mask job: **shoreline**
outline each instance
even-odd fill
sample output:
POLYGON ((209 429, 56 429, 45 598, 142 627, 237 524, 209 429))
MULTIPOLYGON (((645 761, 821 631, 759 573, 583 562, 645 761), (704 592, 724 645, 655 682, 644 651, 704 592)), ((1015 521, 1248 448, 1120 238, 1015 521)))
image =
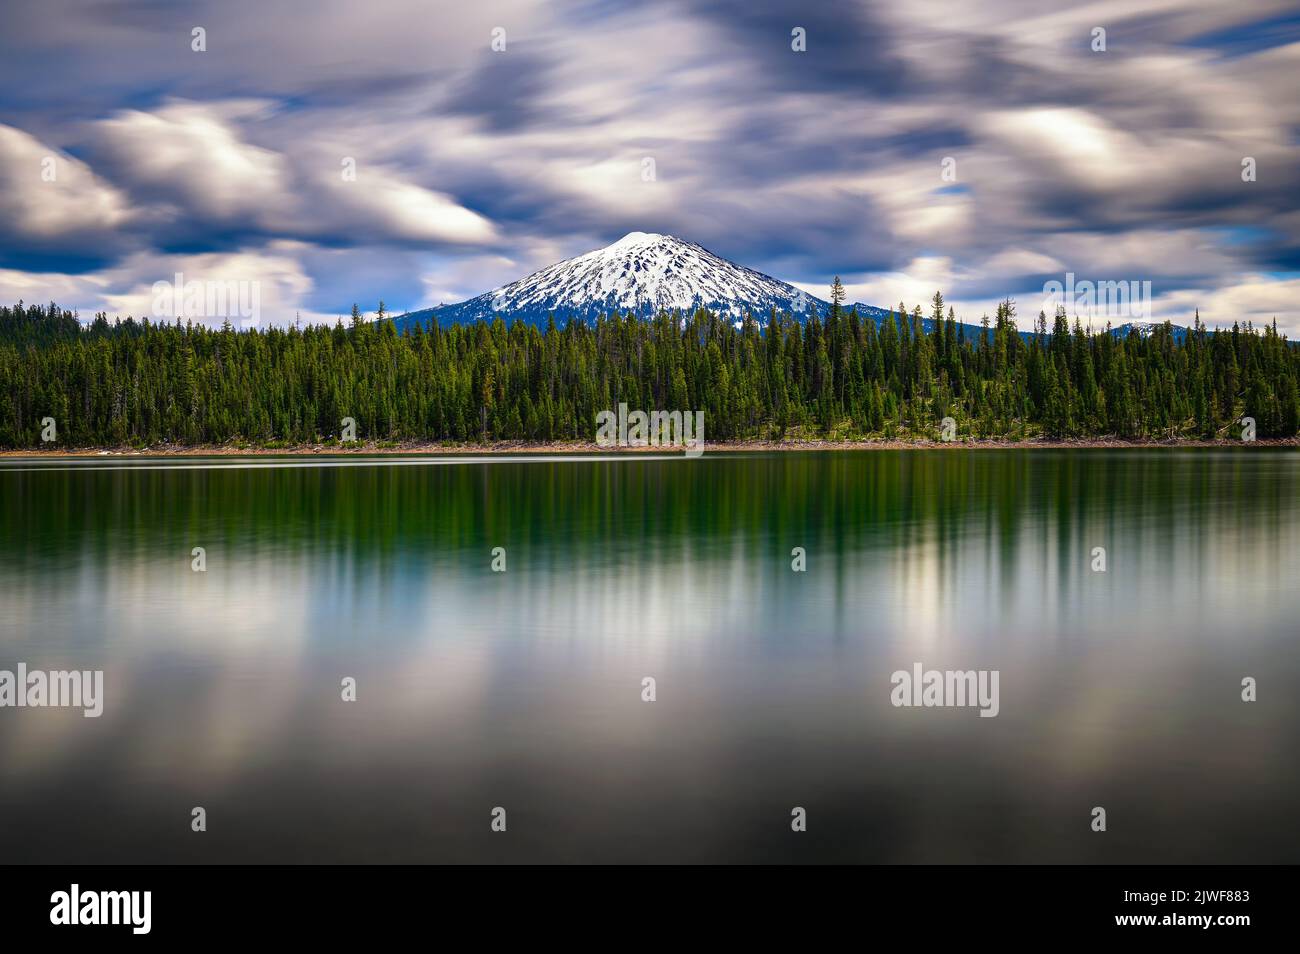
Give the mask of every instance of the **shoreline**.
MULTIPOLYGON (((143 459, 211 457, 339 457, 525 455, 597 454, 609 457, 645 454, 685 456, 681 447, 603 447, 591 442, 536 443, 532 442, 499 442, 483 444, 444 444, 420 442, 385 444, 359 443, 353 447, 325 444, 310 444, 281 447, 219 445, 159 445, 142 448, 124 447, 99 447, 47 449, 0 449, 0 459, 143 459)), ((1268 448, 1300 447, 1300 437, 1265 439, 1255 441, 1186 439, 1164 440, 1128 440, 1105 438, 1062 440, 1033 439, 1029 440, 974 439, 946 442, 926 440, 804 441, 767 442, 761 441, 705 443, 704 454, 759 452, 827 452, 892 450, 1101 449, 1221 449, 1253 445, 1268 448)))

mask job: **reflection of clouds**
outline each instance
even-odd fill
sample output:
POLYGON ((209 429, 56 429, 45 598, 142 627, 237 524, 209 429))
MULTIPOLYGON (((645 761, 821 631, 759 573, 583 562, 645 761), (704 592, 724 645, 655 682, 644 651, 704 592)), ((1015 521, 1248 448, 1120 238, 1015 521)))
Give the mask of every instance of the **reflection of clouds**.
POLYGON ((30 579, 6 605, 6 615, 20 638, 5 643, 4 655, 45 668, 105 669, 105 710, 93 730, 62 718, 26 718, 16 731, 8 766, 28 772, 53 769, 61 761, 79 758, 89 739, 103 739, 103 732, 129 732, 130 740, 118 758, 144 772, 166 778, 177 761, 203 752, 202 767, 215 772, 239 763, 258 747, 278 744, 278 731, 294 702, 292 691, 246 691, 268 672, 281 672, 280 684, 293 685, 293 669, 308 647, 305 605, 311 592, 304 566, 290 567, 261 556, 221 569, 210 550, 208 573, 191 572, 187 550, 184 559, 164 559, 155 553, 110 560, 87 557, 65 586, 30 579), (155 719, 158 699, 170 697, 167 719, 155 719), (75 626, 83 641, 74 645, 67 630, 75 626), (178 707, 173 696, 180 690, 183 696, 178 707), (56 645, 47 645, 53 627, 56 645))
MULTIPOLYGON (((1151 647, 1132 645, 1096 650, 1053 672, 1042 668, 1021 671, 1019 679, 1027 707, 1043 715, 1037 729, 1049 743, 1040 750, 1046 782, 1062 789, 1125 772, 1130 783, 1147 774, 1198 779, 1209 759, 1223 775, 1253 779, 1284 778, 1292 772, 1291 741, 1286 733, 1258 730, 1254 711, 1240 699, 1240 677, 1254 667, 1243 662, 1237 669, 1169 645, 1151 647)), ((1282 723, 1293 722, 1298 710, 1288 699, 1272 717, 1282 723)))
POLYGON ((25 587, 6 586, 5 628, 21 639, 7 639, 4 654, 37 666, 49 620, 59 614, 94 646, 82 646, 76 665, 106 668, 107 709, 91 731, 78 711, 32 710, 5 726, 6 766, 12 777, 57 773, 64 764, 88 756, 88 748, 114 735, 115 763, 143 782, 174 782, 182 765, 186 781, 228 781, 284 751, 310 752, 315 741, 331 738, 340 714, 361 714, 345 730, 368 747, 389 747, 438 725, 453 726, 484 706, 498 652, 510 657, 530 615, 525 605, 513 627, 497 626, 483 609, 491 605, 475 579, 461 570, 450 579, 384 581, 371 571, 355 577, 347 556, 263 553, 223 566, 222 555, 210 548, 207 573, 192 573, 187 562, 138 555, 133 559, 87 562, 73 586, 51 591, 29 579, 25 587), (347 674, 359 678, 359 703, 343 703, 338 682, 347 674), (373 599, 381 591, 402 611, 394 616, 373 599), (313 647, 338 663, 332 668, 312 656, 313 647))
MULTIPOLYGON (((7 781, 16 782, 58 772, 66 763, 94 757, 94 750, 121 722, 120 701, 129 695, 132 679, 127 675, 119 681, 118 674, 106 671, 104 681, 105 703, 103 713, 98 718, 85 718, 81 708, 0 709, 0 759, 7 781)), ((73 668, 69 665, 49 665, 50 669, 73 668)), ((8 662, 2 668, 12 668, 8 662)))
MULTIPOLYGON (((1300 609, 1294 578, 1300 537, 1297 503, 1285 494, 1263 502, 1219 457, 1197 458, 1210 478, 1202 488, 1179 471, 1161 488, 1119 483, 1113 494, 1075 495, 1050 479, 1002 502, 972 479, 968 506, 939 514, 924 508, 855 536, 832 519, 712 533, 632 521, 609 533, 556 535, 509 544, 509 572, 493 575, 483 542, 426 549, 372 535, 294 538, 294 546, 250 536, 208 546, 208 572, 191 573, 188 537, 173 545, 90 549, 42 574, 0 565, 0 666, 20 659, 37 668, 104 668, 107 702, 101 719, 86 720, 76 711, 0 712, 0 749, 9 779, 55 779, 71 763, 106 755, 130 782, 234 784, 247 776, 338 762, 409 758, 448 769, 470 762, 486 769, 514 756, 578 758, 578 753, 664 743, 665 725, 677 729, 675 756, 711 777, 710 757, 751 740, 731 715, 777 705, 807 733, 862 730, 861 713, 819 703, 828 685, 871 706, 887 697, 889 671, 919 661, 931 668, 1002 669, 1003 725, 1031 715, 1050 751, 1035 753, 1065 784, 1178 735, 1190 717, 1178 707, 1203 704, 1205 650, 1238 653, 1265 647, 1300 609), (1110 572, 1094 575, 1087 567, 1092 545, 1107 546, 1110 572), (657 709, 640 702, 640 678, 660 680, 657 709), (339 680, 347 674, 359 678, 359 702, 341 702, 339 680), (808 572, 791 572, 789 550, 795 543, 808 549, 808 572)), ((1292 487, 1288 459, 1264 456, 1251 463, 1282 488, 1292 487)), ((933 732, 971 732, 969 724, 948 721, 933 732)))
POLYGON ((84 581, 78 600, 84 606, 102 606, 99 622, 104 634, 111 636, 113 649, 139 653, 195 653, 218 658, 263 654, 269 660, 278 657, 296 658, 304 652, 309 636, 307 606, 315 589, 306 565, 288 565, 267 553, 235 556, 209 547, 206 572, 192 572, 187 550, 176 560, 161 561, 148 558, 123 564, 110 561, 98 581, 84 581))
POLYGON ((1074 634, 1102 645, 1138 637, 1148 640, 1183 639, 1187 633, 1232 633, 1235 639, 1260 639, 1276 616, 1280 594, 1297 607, 1296 591, 1287 582, 1300 554, 1300 526, 1294 506, 1271 517, 1212 506, 1170 514, 1129 503, 1110 511, 1079 501, 1064 522, 1042 519, 1029 507, 1019 508, 1014 526, 985 525, 985 511, 973 509, 956 534, 941 545, 926 536, 898 537, 882 563, 859 559, 856 572, 865 589, 883 585, 890 594, 887 614, 903 655, 934 649, 961 651, 972 635, 995 636, 988 649, 1025 653, 1074 634), (1092 547, 1106 547, 1108 572, 1091 572, 1092 547))
MULTIPOLYGON (((914 649, 916 653, 924 653, 941 641, 951 625, 951 605, 947 600, 942 583, 943 575, 937 544, 930 542, 918 542, 896 549, 892 563, 893 575, 892 585, 895 628, 914 649)), ((917 655, 917 659, 924 660, 925 655, 917 655)))

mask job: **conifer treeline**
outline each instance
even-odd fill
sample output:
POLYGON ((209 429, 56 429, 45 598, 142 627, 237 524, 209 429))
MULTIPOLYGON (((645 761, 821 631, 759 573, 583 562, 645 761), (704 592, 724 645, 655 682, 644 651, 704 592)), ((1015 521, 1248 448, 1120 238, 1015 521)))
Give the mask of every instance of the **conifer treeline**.
POLYGON ((829 314, 799 322, 777 314, 736 324, 701 310, 692 316, 621 317, 545 327, 495 322, 398 333, 389 321, 246 332, 98 317, 86 327, 57 306, 0 308, 0 447, 41 447, 41 418, 54 417, 60 446, 311 442, 339 437, 342 418, 354 418, 358 439, 384 441, 593 441, 596 413, 625 402, 631 409, 704 410, 707 440, 934 437, 944 416, 956 418, 959 437, 1238 437, 1241 416, 1255 417, 1258 437, 1294 436, 1300 428, 1300 352, 1268 326, 1210 333, 1198 319, 1181 343, 1168 324, 1146 336, 1087 332, 1059 310, 1050 332, 1041 313, 1033 336, 1018 334, 1012 302, 1001 304, 991 327, 968 337, 936 292, 927 334, 920 307, 877 323, 833 304, 829 314))

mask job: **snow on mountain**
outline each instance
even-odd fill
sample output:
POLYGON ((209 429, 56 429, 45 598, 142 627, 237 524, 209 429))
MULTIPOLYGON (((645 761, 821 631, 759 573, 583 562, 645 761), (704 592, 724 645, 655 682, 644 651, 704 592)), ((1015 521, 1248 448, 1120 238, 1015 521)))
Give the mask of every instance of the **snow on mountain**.
MULTIPOLYGON (((1125 338, 1132 332, 1136 332, 1139 336, 1145 338, 1164 328, 1165 322, 1130 322, 1111 328, 1111 334, 1116 337, 1125 338)), ((1178 325, 1171 325, 1171 333, 1174 341, 1180 343, 1184 341, 1189 329, 1178 325)))
MULTIPOLYGON (((472 323, 500 316, 508 323, 518 319, 543 327, 552 314, 559 323, 574 319, 593 323, 598 316, 630 311, 641 316, 677 311, 688 315, 701 306, 739 322, 747 311, 762 323, 772 308, 804 320, 812 309, 824 317, 830 309, 829 303, 783 281, 723 259, 700 246, 673 236, 633 231, 609 246, 549 266, 524 278, 462 302, 407 313, 393 319, 399 331, 436 320, 443 325, 472 323)), ((850 306, 861 316, 881 323, 890 310, 857 302, 850 306)), ((959 323, 958 330, 966 339, 978 340, 980 325, 959 323)), ((1125 325, 1111 331, 1124 337, 1133 326, 1145 337, 1156 325, 1125 325)), ((926 333, 934 330, 928 317, 922 321, 926 333)), ((1028 341, 1033 333, 1022 330, 1019 334, 1028 341)), ((1187 331, 1175 326, 1176 339, 1187 331)))
POLYGON ((676 309, 687 315, 700 306, 740 321, 746 311, 763 320, 771 308, 803 317, 812 306, 825 315, 829 304, 787 283, 723 259, 700 246, 668 235, 633 231, 611 245, 546 267, 534 274, 463 302, 409 313, 397 319, 400 328, 436 316, 441 324, 464 323, 501 316, 508 322, 517 318, 542 325, 552 313, 561 322, 572 317, 591 322, 600 314, 633 312, 643 316, 676 309))

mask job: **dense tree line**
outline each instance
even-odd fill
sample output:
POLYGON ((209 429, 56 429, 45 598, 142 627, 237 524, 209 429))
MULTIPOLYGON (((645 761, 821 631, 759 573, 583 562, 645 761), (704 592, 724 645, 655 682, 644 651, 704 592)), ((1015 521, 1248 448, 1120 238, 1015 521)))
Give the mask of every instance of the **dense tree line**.
POLYGON ((899 309, 880 324, 841 307, 837 294, 828 314, 799 321, 777 314, 735 323, 705 311, 646 319, 627 316, 538 327, 500 321, 398 333, 390 321, 249 331, 133 320, 110 323, 102 313, 86 326, 56 305, 0 307, 0 447, 40 447, 43 417, 56 419, 59 446, 312 442, 339 438, 342 418, 354 418, 358 439, 384 441, 593 441, 596 413, 625 402, 631 409, 704 410, 707 440, 934 437, 944 416, 956 419, 959 437, 1090 437, 1150 438, 1239 436, 1233 422, 1253 416, 1259 437, 1294 436, 1300 428, 1300 353, 1271 327, 1208 331, 1199 320, 1181 339, 1168 324, 1147 335, 1090 333, 1059 310, 1050 329, 1041 313, 1032 335, 1018 332, 1013 302, 1005 301, 981 331, 968 335, 937 292, 926 323, 921 309, 899 309))

